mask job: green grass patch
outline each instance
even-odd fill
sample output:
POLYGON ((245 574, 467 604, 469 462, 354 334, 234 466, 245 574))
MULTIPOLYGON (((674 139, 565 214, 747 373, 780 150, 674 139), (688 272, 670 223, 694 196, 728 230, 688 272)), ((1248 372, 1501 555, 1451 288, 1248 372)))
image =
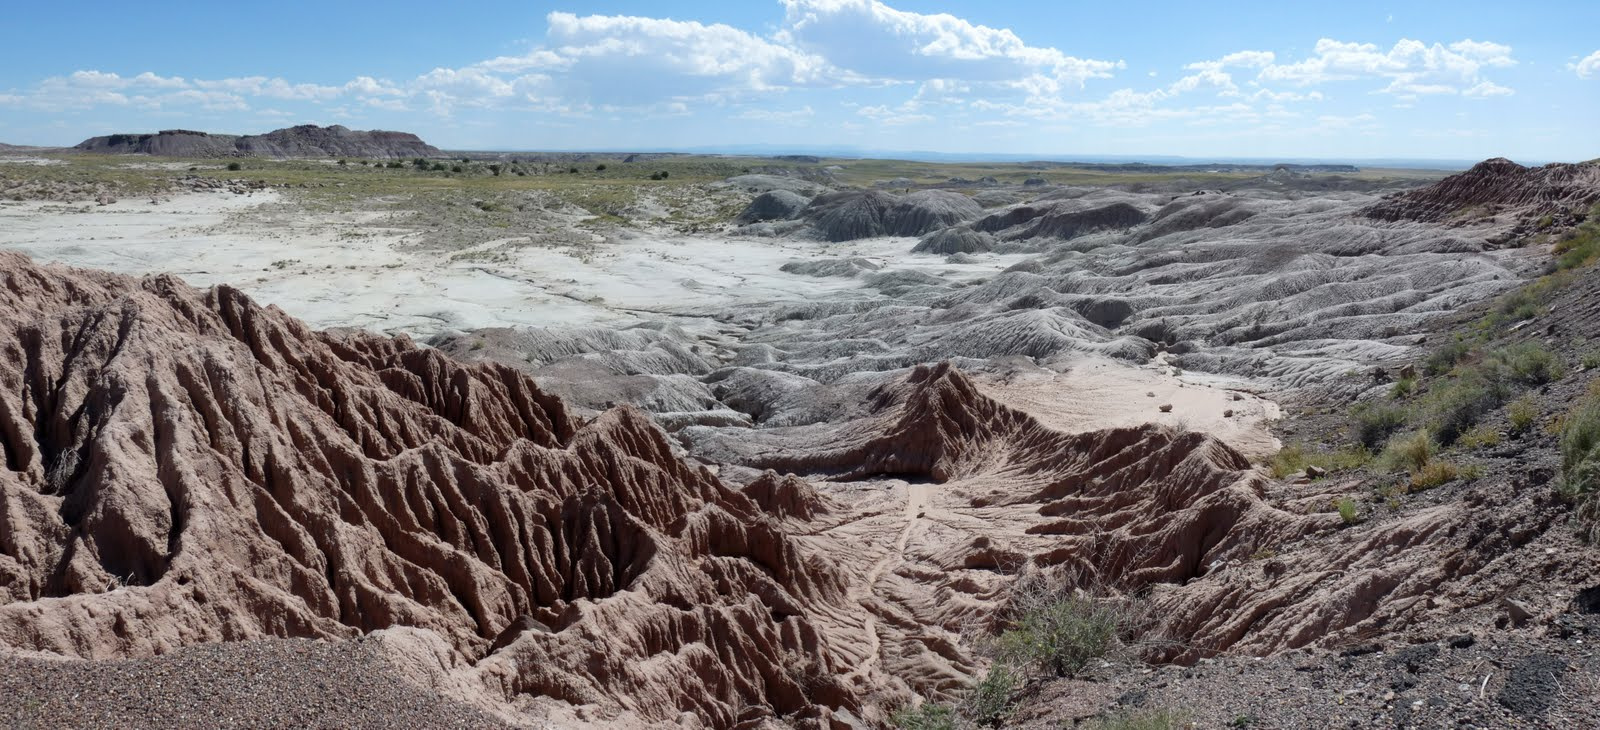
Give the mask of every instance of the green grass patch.
POLYGON ((931 702, 925 702, 915 707, 906 707, 895 712, 891 718, 891 723, 902 730, 954 730, 958 727, 956 714, 950 706, 931 702))
POLYGON ((1304 473, 1307 467, 1314 466, 1327 470, 1331 473, 1356 469, 1369 464, 1372 460, 1371 453, 1359 447, 1350 447, 1334 450, 1327 450, 1303 444, 1291 444, 1285 446, 1270 458, 1267 465, 1275 478, 1284 478, 1304 473))
POLYGON ((1156 708, 1121 713, 1093 720, 1081 726, 1090 730, 1175 730, 1186 726, 1189 721, 1186 713, 1164 708, 1156 708))
POLYGON ((1578 403, 1564 418, 1560 436, 1560 448, 1562 459, 1562 476, 1559 490, 1564 497, 1576 503, 1576 517, 1580 532, 1589 541, 1600 537, 1600 397, 1591 394, 1578 403))

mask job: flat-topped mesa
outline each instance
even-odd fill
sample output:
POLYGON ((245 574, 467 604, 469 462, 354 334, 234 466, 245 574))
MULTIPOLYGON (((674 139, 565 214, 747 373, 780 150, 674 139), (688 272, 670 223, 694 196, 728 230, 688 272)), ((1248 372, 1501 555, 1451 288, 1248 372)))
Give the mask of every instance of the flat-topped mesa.
POLYGON ((1545 218, 1542 226, 1571 224, 1600 200, 1600 165, 1592 162, 1574 164, 1554 163, 1538 167, 1526 167, 1504 158, 1493 158, 1479 163, 1468 170, 1448 177, 1432 185, 1393 196, 1363 209, 1361 214, 1377 220, 1435 222, 1454 221, 1465 224, 1510 213, 1518 223, 1545 218))
MULTIPOLYGON (((860 688, 790 676, 796 661, 830 672, 841 660, 809 619, 816 606, 844 601, 841 576, 804 552, 755 502, 681 459, 645 414, 623 406, 584 424, 526 375, 496 364, 463 364, 402 338, 319 332, 226 286, 198 291, 169 276, 140 279, 31 263, 16 253, 0 255, 0 646, 98 659, 153 655, 203 642, 278 637, 348 638, 383 628, 431 636, 490 697, 588 705, 602 718, 627 710, 649 722, 674 722, 687 711, 712 727, 731 727, 752 708, 822 722, 836 710, 860 708, 860 688)), ((775 504, 824 508, 819 500, 793 493, 775 504)))
POLYGON ((175 157, 199 157, 258 156, 280 158, 349 157, 372 158, 438 157, 443 153, 411 133, 376 130, 368 131, 351 130, 342 126, 299 125, 258 135, 211 134, 188 130, 164 130, 155 134, 118 134, 91 138, 75 146, 80 151, 104 154, 144 154, 175 157))

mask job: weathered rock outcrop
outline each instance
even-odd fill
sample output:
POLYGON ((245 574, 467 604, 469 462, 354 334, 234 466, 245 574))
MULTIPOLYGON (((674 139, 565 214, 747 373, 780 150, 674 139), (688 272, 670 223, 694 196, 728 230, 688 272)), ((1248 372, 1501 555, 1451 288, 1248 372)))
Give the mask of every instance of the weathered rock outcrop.
MULTIPOLYGON (((777 713, 800 723, 859 705, 858 693, 824 676, 836 659, 808 615, 842 595, 842 578, 804 552, 749 498, 678 458, 646 416, 624 406, 582 423, 524 374, 493 364, 464 365, 401 338, 320 333, 225 286, 201 292, 165 275, 144 280, 33 264, 17 254, 0 252, 0 645, 88 658, 148 656, 203 642, 270 637, 346 638, 381 629, 424 632, 492 697, 589 706, 593 721, 627 712, 638 721, 678 722, 682 713, 719 728, 777 713), (825 674, 803 683, 791 673, 798 657, 825 674)), ((783 516, 823 505, 786 487, 760 496, 783 516)))
POLYGON ((380 130, 366 131, 351 130, 339 125, 324 127, 301 125, 257 135, 243 136, 207 133, 187 130, 165 130, 155 134, 118 134, 91 138, 75 146, 80 151, 104 154, 147 154, 160 156, 212 158, 243 155, 285 158, 318 157, 410 158, 417 157, 437 157, 442 153, 413 134, 380 130))
POLYGON ((1556 163, 1529 168, 1503 158, 1494 158, 1477 164, 1467 171, 1446 178, 1438 183, 1394 196, 1366 208, 1361 212, 1368 217, 1384 221, 1468 222, 1509 212, 1521 221, 1549 216, 1547 223, 1567 223, 1573 216, 1586 213, 1589 207, 1600 202, 1600 165, 1593 162, 1576 164, 1556 163))

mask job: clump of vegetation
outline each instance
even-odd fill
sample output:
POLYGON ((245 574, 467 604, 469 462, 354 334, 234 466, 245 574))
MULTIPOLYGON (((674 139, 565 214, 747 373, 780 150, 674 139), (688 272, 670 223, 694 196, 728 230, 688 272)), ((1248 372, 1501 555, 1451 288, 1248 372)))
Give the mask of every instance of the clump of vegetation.
POLYGON ((1345 525, 1353 525, 1360 521, 1360 517, 1357 506, 1354 500, 1348 497, 1340 498, 1334 505, 1341 519, 1345 525))
POLYGON ((1021 683, 1021 676, 1015 669, 1003 663, 994 663, 980 682, 975 685, 963 701, 961 709, 963 715, 980 725, 991 726, 1002 726, 1011 708, 1012 698, 1021 683))
POLYGON ((956 714, 950 706, 931 702, 925 702, 919 706, 902 708, 891 716, 891 722, 898 728, 905 730, 956 730, 956 714))
POLYGON ((670 177, 670 173, 666 171, 659 171, 651 174, 650 179, 656 181, 666 180, 670 177))
POLYGON ((1186 725, 1188 720, 1184 713, 1164 708, 1157 708, 1119 714, 1095 720, 1083 726, 1091 730, 1175 730, 1186 725))
POLYGON ((1491 365, 1505 368, 1511 378, 1518 383, 1527 386, 1539 386, 1555 381, 1564 374, 1564 367, 1559 357, 1537 342, 1523 342, 1495 351, 1491 356, 1491 365))
POLYGON ((1459 337, 1431 354, 1424 362, 1424 371, 1429 375, 1443 375, 1448 373, 1472 351, 1471 345, 1463 339, 1459 337))
POLYGON ((1568 232, 1554 247, 1554 252, 1557 256, 1556 267, 1558 271, 1563 271, 1586 267, 1600 260, 1600 222, 1597 222, 1596 214, 1600 212, 1600 206, 1593 210, 1584 224, 1568 232))
POLYGON ((1275 478, 1283 478, 1304 472, 1308 466, 1316 466, 1334 472, 1359 468, 1369 463, 1372 458, 1371 453, 1361 448, 1348 448, 1336 450, 1325 450, 1301 444, 1288 444, 1268 460, 1269 469, 1275 478))
POLYGON ((228 163, 227 170, 232 171, 242 171, 242 163, 237 161, 233 161, 228 163))
POLYGON ((595 169, 596 172, 603 172, 607 169, 607 165, 603 164, 598 164, 595 169))
POLYGON ((1367 449, 1374 449, 1380 446, 1405 425, 1408 415, 1406 409, 1396 406, 1378 403, 1361 403, 1352 409, 1352 416, 1354 433, 1357 443, 1367 449))
POLYGON ((1392 400, 1402 400, 1411 396, 1415 391, 1417 387, 1417 379, 1414 377, 1402 378, 1394 382, 1390 389, 1389 396, 1392 400))
POLYGON ((1577 503, 1577 519, 1580 531, 1589 541, 1600 537, 1600 397, 1590 395, 1577 404, 1565 417, 1560 438, 1562 462, 1561 495, 1577 503))
POLYGON ((1496 430, 1486 425, 1479 425, 1459 438, 1457 442, 1458 446, 1464 449, 1477 449, 1491 447, 1499 445, 1501 441, 1501 434, 1496 430))
POLYGON ((1525 395, 1508 405, 1507 413, 1511 431, 1514 434, 1520 435, 1528 432, 1536 422, 1539 416, 1539 409, 1531 397, 1525 395))
POLYGON ((1436 460, 1429 463, 1412 475, 1410 485, 1412 491, 1420 491, 1433 488, 1454 480, 1461 476, 1460 471, 1451 463, 1441 460, 1436 460))
POLYGON ((1095 595, 1074 589, 1067 582, 1040 577, 1018 579, 1013 585, 1006 627, 995 642, 996 661, 1023 669, 1034 669, 1058 677, 1076 676, 1096 660, 1108 655, 1132 623, 1135 613, 1126 599, 1095 595))
POLYGON ((1408 435, 1395 437, 1388 444, 1380 457, 1380 464, 1390 471, 1407 471, 1413 473, 1419 472, 1427 466, 1434 454, 1434 443, 1426 432, 1418 430, 1408 435))

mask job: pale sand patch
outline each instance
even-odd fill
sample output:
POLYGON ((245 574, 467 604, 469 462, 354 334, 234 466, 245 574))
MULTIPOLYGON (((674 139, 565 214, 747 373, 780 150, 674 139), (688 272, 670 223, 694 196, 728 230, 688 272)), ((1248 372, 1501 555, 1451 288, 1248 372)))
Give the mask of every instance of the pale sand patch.
POLYGON ((1028 413, 1048 427, 1068 434, 1156 423, 1209 434, 1255 460, 1276 453, 1282 445, 1270 432, 1270 424, 1282 416, 1278 404, 1254 394, 1254 384, 1215 376, 1174 375, 1159 361, 1143 368, 1097 356, 1085 356, 1068 361, 1065 373, 1043 369, 1019 370, 1000 375, 972 373, 985 394, 1011 407, 1028 413), (1161 413, 1161 405, 1172 405, 1171 413, 1161 413))

